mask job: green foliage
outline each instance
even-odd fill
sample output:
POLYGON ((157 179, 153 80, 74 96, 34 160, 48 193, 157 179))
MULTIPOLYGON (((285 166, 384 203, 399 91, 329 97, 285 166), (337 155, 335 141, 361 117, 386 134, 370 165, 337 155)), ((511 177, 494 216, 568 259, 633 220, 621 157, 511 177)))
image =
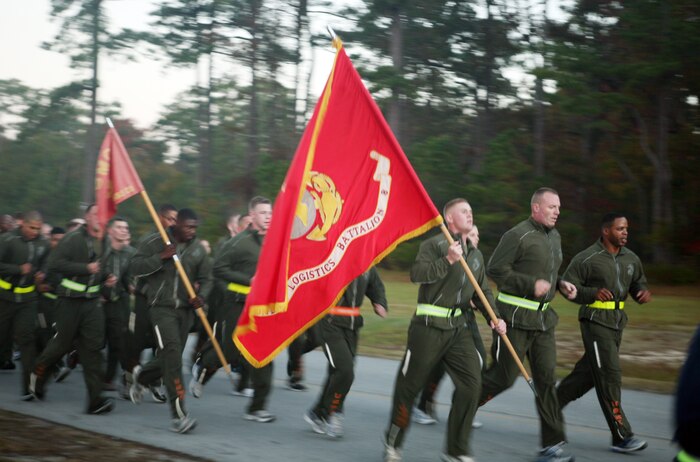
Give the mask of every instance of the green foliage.
MULTIPOLYGON (((505 230, 527 217, 532 190, 545 184, 559 190, 563 204, 559 225, 566 259, 595 240, 600 214, 619 209, 631 220, 630 247, 648 262, 662 246, 674 261, 688 262, 685 269, 672 265, 650 270, 651 277, 683 282, 700 277, 692 268, 697 263, 700 192, 699 83, 700 3, 644 1, 573 1, 563 23, 542 18, 540 25, 514 2, 367 0, 358 7, 342 11, 347 31, 338 31, 380 107, 389 115, 400 115, 400 143, 437 208, 455 196, 470 200, 481 235, 481 248, 487 258, 505 230), (541 57, 545 65, 525 72, 517 94, 503 74, 508 66, 541 57), (541 107, 533 104, 530 77, 546 81, 541 107), (536 177, 535 166, 544 153, 545 173, 536 177), (538 143, 534 120, 543 123, 544 135, 538 143)), ((300 61, 292 9, 318 6, 274 0, 175 0, 158 2, 149 30, 110 33, 98 0, 52 0, 53 12, 62 29, 52 48, 70 55, 79 69, 89 68, 86 57, 110 38, 117 47, 133 46, 133 57, 161 55, 173 66, 209 65, 210 73, 171 102, 152 131, 139 132, 127 120, 118 120, 118 130, 156 206, 165 202, 195 209, 203 219, 199 234, 214 242, 222 232, 222 221, 230 211, 243 212, 252 193, 275 198, 299 140, 299 76, 289 80, 300 61), (91 35, 97 18, 100 28, 96 43, 91 35)), ((0 200, 6 212, 40 207, 50 220, 59 224, 77 214, 92 82, 78 81, 53 89, 33 89, 16 80, 0 81, 0 200)), ((135 234, 147 233, 153 225, 138 198, 120 205, 120 212, 130 217, 135 234)), ((408 268, 422 237, 402 245, 382 263, 387 268, 408 268)), ((103 104, 99 109, 120 119, 117 104, 103 104)))
POLYGON ((645 273, 650 283, 674 285, 684 285, 696 283, 700 278, 700 272, 696 266, 689 263, 679 263, 675 264, 649 264, 645 266, 645 273))

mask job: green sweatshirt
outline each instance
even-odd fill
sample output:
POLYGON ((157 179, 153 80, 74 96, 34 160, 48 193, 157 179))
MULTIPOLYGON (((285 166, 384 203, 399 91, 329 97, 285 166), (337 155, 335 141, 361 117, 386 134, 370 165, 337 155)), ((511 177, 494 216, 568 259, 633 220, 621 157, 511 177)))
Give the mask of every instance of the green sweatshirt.
MULTIPOLYGON (((385 287, 375 267, 374 266, 353 280, 346 288, 343 294, 335 306, 342 307, 360 307, 363 303, 365 295, 374 303, 381 305, 388 310, 388 303, 386 297, 385 287)), ((328 314, 329 322, 340 327, 356 330, 363 326, 363 316, 338 316, 328 314)))
MULTIPOLYGON (((460 263, 450 264, 447 258, 449 244, 445 235, 439 234, 421 243, 416 259, 410 271, 410 277, 412 282, 421 284, 418 293, 418 303, 434 305, 446 308, 454 308, 461 309, 469 319, 474 319, 473 311, 470 305, 471 300, 489 322, 490 318, 486 310, 460 263)), ((499 311, 496 305, 486 277, 484 260, 482 253, 467 240, 466 250, 462 242, 465 260, 489 303, 499 318, 499 311)))
POLYGON ((32 240, 26 240, 21 233, 20 229, 3 234, 0 238, 0 286, 0 299, 16 302, 22 302, 36 299, 37 295, 36 288, 32 289, 36 272, 43 270, 49 251, 49 244, 44 238, 40 236, 32 240), (20 266, 28 262, 33 266, 28 274, 22 275, 20 266))
MULTIPOLYGON (((248 228, 225 242, 215 260, 213 274, 222 291, 226 291, 229 283, 233 283, 250 288, 252 278, 255 274, 264 237, 252 228, 248 228)), ((234 292, 235 302, 245 303, 246 296, 242 293, 234 292)))
POLYGON ((137 250, 130 246, 126 246, 120 250, 116 250, 112 248, 108 240, 106 241, 106 250, 101 260, 102 279, 104 280, 111 274, 117 277, 117 282, 114 286, 110 288, 103 286, 101 290, 102 296, 108 301, 116 301, 122 297, 128 295, 130 281, 129 268, 129 264, 131 259, 137 250))
MULTIPOLYGON (((496 283, 501 293, 542 303, 549 302, 555 297, 559 279, 558 272, 562 262, 561 239, 557 230, 547 228, 530 217, 509 230, 503 235, 488 263, 487 273, 496 283), (551 287, 546 295, 538 299, 534 295, 535 283, 539 278, 550 282, 551 287)), ((552 307, 540 310, 533 310, 508 304, 498 301, 498 307, 508 326, 528 330, 547 330, 557 325, 558 317, 552 307)))
POLYGON ((71 298, 95 298, 99 296, 99 287, 101 280, 101 274, 90 274, 87 265, 99 259, 100 242, 89 234, 84 225, 68 233, 61 239, 56 247, 50 254, 48 262, 48 270, 50 281, 54 276, 56 287, 56 295, 71 298), (83 286, 82 290, 79 286, 83 286))
MULTIPOLYGON (((157 305, 162 307, 183 308, 190 307, 189 300, 189 295, 179 276, 173 259, 161 260, 160 253, 166 247, 160 235, 157 231, 143 240, 132 258, 130 268, 132 276, 143 280, 143 292, 146 296, 149 306, 157 305)), ((197 237, 186 243, 177 243, 177 254, 193 287, 199 287, 197 294, 206 300, 212 287, 212 273, 211 262, 204 248, 197 237)))
POLYGON ((613 329, 622 330, 627 323, 627 318, 626 310, 592 308, 587 305, 596 302, 595 295, 600 288, 605 288, 613 293, 615 301, 621 302, 625 300, 629 293, 634 299, 639 291, 647 289, 647 282, 640 259, 635 253, 623 246, 617 255, 610 254, 600 240, 575 256, 564 274, 563 279, 572 283, 577 287, 577 296, 573 301, 582 305, 579 310, 579 319, 594 322, 613 329))

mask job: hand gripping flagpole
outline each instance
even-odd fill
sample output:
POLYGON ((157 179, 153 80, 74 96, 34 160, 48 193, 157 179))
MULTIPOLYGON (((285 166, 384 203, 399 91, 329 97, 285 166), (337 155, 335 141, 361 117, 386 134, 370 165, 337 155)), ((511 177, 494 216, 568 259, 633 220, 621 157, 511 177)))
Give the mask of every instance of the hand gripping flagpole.
MULTIPOLYGON (((224 369, 232 384, 235 386, 235 381, 228 363, 208 321, 204 310, 200 307, 195 310, 201 321, 213 345, 217 355, 224 369)), ((152 203, 148 194, 144 188, 140 193, 151 216, 166 246, 171 245, 171 241, 162 224, 152 203)), ((178 273, 188 293, 190 299, 198 297, 186 273, 178 255, 175 253, 172 258, 173 259, 178 273)), ((110 128, 115 128, 110 118, 106 118, 107 123, 110 128)))
MULTIPOLYGON (((498 319, 483 292, 466 262, 463 256, 460 256, 460 263, 463 268, 486 310, 494 324, 498 324, 498 319)), ((538 396, 532 379, 528 373, 506 334, 499 334, 499 335, 511 354, 520 371, 536 397, 538 396)), ((447 239, 450 245, 455 242, 444 223, 441 226, 441 230, 447 239)))

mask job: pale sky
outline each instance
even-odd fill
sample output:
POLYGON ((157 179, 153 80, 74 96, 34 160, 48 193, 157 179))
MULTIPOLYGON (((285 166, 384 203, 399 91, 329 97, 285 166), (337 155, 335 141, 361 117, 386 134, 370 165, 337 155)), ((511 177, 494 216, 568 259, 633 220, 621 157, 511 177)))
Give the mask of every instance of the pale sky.
MULTIPOLYGON (((59 23, 50 21, 50 0, 0 0, 0 79, 17 79, 30 87, 51 89, 81 78, 88 78, 88 73, 70 69, 69 59, 56 52, 43 50, 40 43, 53 39, 59 23)), ((134 120, 139 128, 148 128, 157 120, 164 106, 174 101, 177 94, 195 83, 197 78, 195 69, 183 69, 165 66, 166 61, 142 60, 135 62, 127 62, 119 58, 111 58, 103 54, 100 62, 98 99, 103 102, 117 101, 122 104, 123 116, 134 120)), ((154 0, 107 0, 105 5, 112 30, 128 27, 141 30, 149 23, 148 13, 153 9, 154 0)), ((319 50, 314 54, 317 58, 311 92, 314 98, 320 94, 332 65, 332 53, 329 40, 328 50, 319 50)))
MULTIPOLYGON (((69 69, 69 59, 55 52, 41 49, 41 42, 52 40, 59 25, 49 19, 50 0, 0 0, 0 79, 17 79, 30 87, 51 89, 81 78, 89 78, 88 72, 69 69)), ((148 129, 158 120, 165 105, 172 103, 178 93, 193 85, 197 79, 197 70, 168 67, 165 62, 146 58, 135 62, 129 62, 117 57, 110 57, 103 53, 100 58, 99 84, 98 97, 101 102, 117 101, 121 103, 123 112, 120 117, 133 119, 139 128, 148 129)), ((107 14, 112 31, 127 27, 143 31, 149 21, 149 14, 157 0, 106 0, 107 14)), ((322 90, 332 66, 333 52, 329 39, 328 48, 314 50, 314 70, 311 86, 312 100, 308 103, 312 109, 322 90)), ((509 67, 504 74, 522 89, 530 88, 532 76, 524 73, 517 67, 509 67)), ((316 33, 324 32, 328 21, 341 21, 336 17, 318 14, 311 17, 311 28, 316 33)), ((556 2, 556 9, 550 5, 550 17, 561 17, 559 6, 567 1, 561 0, 556 2)), ((357 3, 356 0, 336 0, 345 3, 357 3)))

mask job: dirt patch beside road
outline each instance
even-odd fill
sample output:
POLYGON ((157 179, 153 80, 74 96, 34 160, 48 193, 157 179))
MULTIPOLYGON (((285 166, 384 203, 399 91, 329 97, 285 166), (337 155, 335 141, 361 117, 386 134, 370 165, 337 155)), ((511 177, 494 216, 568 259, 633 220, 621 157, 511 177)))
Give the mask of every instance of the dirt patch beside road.
POLYGON ((34 462, 93 461, 107 462, 140 461, 197 462, 209 461, 209 459, 198 458, 109 436, 77 429, 12 412, 0 410, 0 462, 30 461, 34 462))

